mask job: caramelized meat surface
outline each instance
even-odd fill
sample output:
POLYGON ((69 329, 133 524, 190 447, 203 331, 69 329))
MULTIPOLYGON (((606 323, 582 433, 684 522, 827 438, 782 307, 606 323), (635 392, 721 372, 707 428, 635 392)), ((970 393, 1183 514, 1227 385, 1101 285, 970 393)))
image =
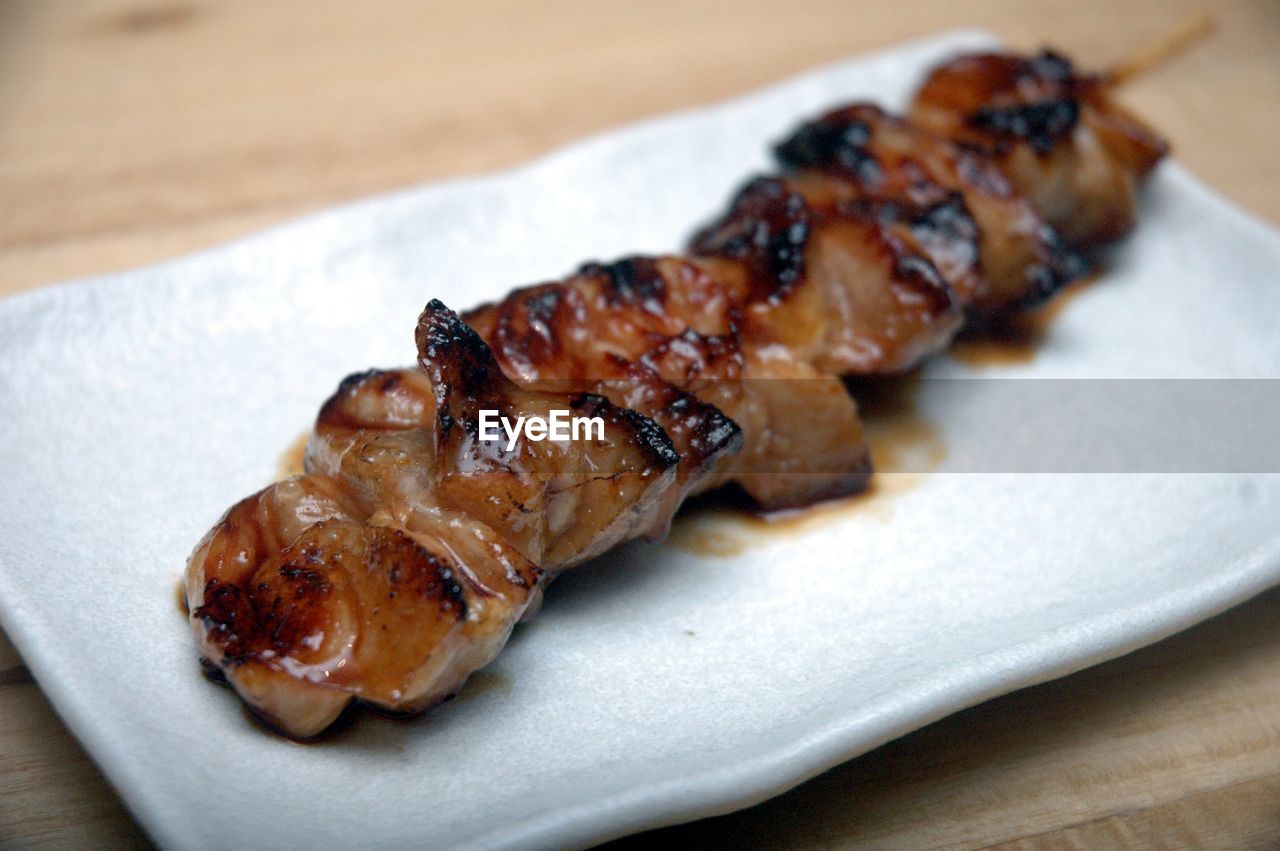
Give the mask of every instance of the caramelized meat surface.
POLYGON ((828 215, 870 216, 911 234, 969 313, 988 314, 1036 304, 1081 272, 1079 260, 1066 248, 1028 200, 1017 193, 1002 172, 987 158, 888 114, 873 104, 857 103, 829 113, 805 125, 774 148, 781 166, 799 183, 810 204, 828 211, 828 215))
POLYGON ((783 285, 775 284, 761 294, 767 274, 750 281, 741 264, 669 257, 630 257, 609 266, 589 264, 567 280, 516 291, 501 302, 476 309, 463 318, 490 342, 505 371, 540 386, 579 384, 645 414, 668 430, 690 469, 711 474, 690 482, 686 494, 737 481, 761 504, 770 508, 788 507, 861 489, 869 472, 869 460, 854 403, 836 377, 816 369, 800 355, 754 326, 754 316, 783 285), (830 426, 816 430, 789 415, 788 405, 805 406, 830 426))
POLYGON ((1165 152, 1164 143, 1114 103, 1102 78, 1078 75, 1066 60, 1048 53, 1034 59, 992 54, 956 58, 930 74, 907 121, 865 103, 850 104, 803 125, 774 149, 782 173, 746 182, 722 215, 696 231, 684 256, 628 257, 609 264, 589 263, 564 280, 526 287, 459 317, 433 300, 416 326, 417 366, 357 373, 344 380, 319 413, 300 476, 272 485, 232 506, 196 547, 186 568, 185 593, 199 650, 260 717, 292 737, 318 736, 356 699, 393 713, 417 712, 449 696, 499 652, 515 623, 535 611, 548 579, 633 537, 660 538, 686 496, 733 482, 765 508, 793 507, 858 491, 872 468, 856 407, 840 377, 903 372, 946 346, 968 317, 989 321, 1040 302, 1083 270, 1075 251, 1123 235, 1135 219, 1135 188, 1165 152), (482 438, 482 413, 551 419, 553 410, 599 418, 604 432, 572 441, 482 438))
POLYGON ((997 53, 961 56, 933 70, 918 93, 910 117, 922 128, 943 135, 982 154, 1001 169, 1021 195, 1028 199, 1071 246, 1087 247, 1118 238, 1130 230, 1136 221, 1136 187, 1168 150, 1163 140, 1115 102, 1109 85, 1102 76, 1079 74, 1068 59, 1048 51, 1033 58, 997 53))
POLYGON ((302 475, 271 486, 232 507, 196 547, 187 570, 185 590, 196 638, 206 659, 218 667, 256 713, 289 734, 304 739, 320 733, 356 697, 387 711, 415 712, 456 692, 468 674, 492 660, 515 623, 536 600, 546 576, 637 535, 660 536, 669 524, 680 459, 663 429, 642 415, 596 396, 528 391, 506 380, 480 337, 440 304, 432 302, 418 323, 419 370, 371 371, 349 378, 321 411, 302 475), (477 440, 477 411, 489 406, 510 414, 544 415, 553 407, 588 411, 605 422, 604 438, 567 442, 521 441, 514 447, 477 440))

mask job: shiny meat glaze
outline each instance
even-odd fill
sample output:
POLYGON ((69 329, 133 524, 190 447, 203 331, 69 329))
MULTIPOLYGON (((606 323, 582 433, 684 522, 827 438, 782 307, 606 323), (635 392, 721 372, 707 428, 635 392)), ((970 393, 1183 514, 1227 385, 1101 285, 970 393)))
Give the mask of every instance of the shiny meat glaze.
POLYGON ((828 180, 818 177, 808 182, 823 184, 815 188, 789 179, 759 178, 746 185, 734 199, 725 215, 697 233, 689 246, 696 256, 734 261, 744 270, 730 290, 729 310, 741 313, 743 337, 763 345, 786 348, 795 359, 828 374, 866 374, 903 371, 947 344, 962 324, 963 314, 953 287, 930 257, 920 237, 899 215, 851 214, 810 204, 805 195, 826 191, 828 180))
POLYGON ((887 113, 872 104, 860 103, 835 110, 803 126, 774 148, 778 160, 811 205, 829 217, 869 218, 898 225, 917 235, 923 249, 971 314, 986 314, 1035 305, 1080 273, 1080 263, 1026 199, 1015 193, 1007 177, 989 160, 887 113))
POLYGON ((307 738, 322 732, 355 697, 386 711, 416 712, 456 692, 468 674, 490 661, 540 592, 544 576, 638 535, 660 536, 670 521, 679 458, 663 429, 636 412, 614 406, 600 396, 543 393, 520 388, 504 378, 482 341, 441 304, 431 304, 418 327, 420 369, 369 372, 350 377, 321 411, 307 457, 307 474, 271 486, 232 507, 196 548, 186 573, 185 592, 200 650, 262 718, 294 737, 307 738), (605 440, 521 442, 512 450, 475 439, 476 411, 481 407, 544 416, 554 407, 581 410, 605 419, 605 440))
POLYGON ((988 55, 955 59, 931 74, 912 111, 918 126, 867 104, 851 104, 804 125, 775 148, 782 172, 747 182, 722 216, 696 232, 685 256, 636 257, 584 266, 565 280, 526 287, 458 318, 438 302, 429 303, 417 326, 418 367, 364 372, 347 378, 320 412, 307 452, 304 475, 271 486, 232 507, 198 545, 187 568, 185 591, 199 648, 261 718, 296 738, 317 736, 356 698, 393 713, 416 712, 449 696, 500 650, 515 622, 533 613, 549 578, 632 537, 660 538, 685 496, 735 481, 764 508, 790 507, 856 491, 868 481, 870 462, 857 411, 839 376, 901 372, 945 346, 967 318, 991 320, 1042 300, 1083 270, 1073 248, 1086 248, 1128 230, 1134 217, 1134 187, 1165 151, 1162 141, 1109 102, 1103 82, 1076 76, 1064 59, 1048 54, 1034 60, 988 55), (604 418, 603 441, 492 443, 477 439, 480 409, 546 417, 553 408, 604 418))
POLYGON ((1068 59, 1047 51, 1032 59, 1000 53, 961 56, 933 70, 919 92, 909 115, 919 127, 946 136, 990 158, 1070 245, 1087 247, 1118 238, 1132 229, 1137 217, 1136 186, 1167 152, 1167 144, 1115 102, 1105 77, 1077 73, 1068 59))
POLYGON ((491 345, 503 368, 521 381, 550 386, 574 382, 644 413, 667 429, 684 457, 705 468, 704 453, 723 439, 723 424, 711 430, 683 426, 689 412, 710 404, 742 437, 742 450, 719 459, 710 476, 696 482, 690 491, 704 490, 735 480, 763 506, 780 509, 855 491, 864 486, 871 465, 854 404, 839 380, 795 356, 791 348, 751 332, 751 291, 742 265, 671 257, 632 257, 610 265, 588 264, 568 280, 517 290, 497 304, 483 306, 463 316, 491 345), (790 414, 801 405, 826 425, 820 430, 790 414), (665 383, 676 397, 669 402, 652 385, 665 383))

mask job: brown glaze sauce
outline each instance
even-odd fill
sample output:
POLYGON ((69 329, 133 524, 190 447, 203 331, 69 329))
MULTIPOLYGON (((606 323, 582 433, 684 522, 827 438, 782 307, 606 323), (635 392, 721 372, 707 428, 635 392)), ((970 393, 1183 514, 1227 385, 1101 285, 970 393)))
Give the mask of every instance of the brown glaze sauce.
MULTIPOLYGON (((890 379, 848 381, 857 402, 876 470, 867 489, 853 496, 824 502, 804 508, 768 513, 757 512, 743 492, 730 488, 688 500, 675 519, 664 546, 702 556, 728 558, 744 552, 767 537, 804 532, 853 513, 886 521, 892 516, 894 499, 915 488, 946 459, 947 450, 938 428, 921 415, 914 400, 920 384, 918 372, 890 379)), ((1065 287, 1038 310, 1020 314, 998 325, 961 333, 949 350, 950 356, 967 365, 980 368, 1031 362, 1054 321, 1070 302, 1098 282, 1098 271, 1065 287)), ((280 479, 300 474, 310 431, 302 433, 282 454, 279 467, 280 479)), ((472 677, 481 692, 492 690, 507 692, 509 684, 487 684, 479 677, 472 677)), ((186 615, 185 595, 180 584, 178 591, 179 608, 186 615)))
MULTIPOLYGON (((946 447, 937 428, 920 414, 914 401, 919 385, 918 372, 892 379, 848 381, 859 408, 875 468, 869 487, 860 494, 800 509, 766 514, 755 512, 746 497, 732 492, 713 494, 691 500, 677 517, 664 544, 678 550, 708 557, 733 557, 775 535, 802 532, 846 516, 851 512, 885 521, 892 516, 894 499, 918 486, 946 457, 946 447)), ((1017 315, 999 325, 963 332, 948 351, 952 357, 968 366, 982 368, 1031 362, 1053 323, 1069 303, 1096 283, 1102 273, 1097 271, 1067 286, 1039 309, 1017 315)))
POLYGON ((982 328, 967 329, 958 336, 948 351, 950 357, 968 366, 978 369, 1029 363, 1033 361, 1041 344, 1047 339, 1052 324, 1071 302, 1094 285, 1100 277, 1096 272, 1075 281, 1065 287, 1039 308, 1015 315, 998 324, 982 328))
POLYGON ((675 520, 665 545, 685 552, 708 557, 733 557, 774 536, 801 533, 840 519, 853 512, 885 522, 892 517, 894 499, 916 487, 946 458, 946 447, 938 429, 920 414, 914 401, 921 381, 916 373, 889 379, 850 383, 850 388, 857 401, 876 471, 867 490, 851 497, 827 501, 806 508, 770 513, 755 512, 746 496, 731 489, 690 500, 675 520))

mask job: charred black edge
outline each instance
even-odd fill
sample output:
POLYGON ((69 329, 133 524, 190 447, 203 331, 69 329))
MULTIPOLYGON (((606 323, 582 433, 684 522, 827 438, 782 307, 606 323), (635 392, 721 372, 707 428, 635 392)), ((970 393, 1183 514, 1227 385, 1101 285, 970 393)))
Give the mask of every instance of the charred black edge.
MULTIPOLYGON (((280 620, 268 636, 272 618, 288 618, 288 612, 278 612, 280 598, 275 598, 268 612, 264 612, 251 588, 211 577, 205 584, 201 605, 190 616, 205 624, 210 640, 223 651, 223 662, 218 664, 202 659, 208 677, 212 669, 234 667, 261 658, 261 650, 252 646, 265 639, 279 641, 280 620)), ((412 549, 412 558, 425 564, 434 572, 440 603, 447 604, 459 623, 467 620, 467 597, 455 563, 436 554, 402 531, 391 527, 361 525, 367 553, 372 554, 379 545, 406 546, 412 549)), ((329 594, 329 577, 321 568, 298 566, 291 558, 279 566, 279 575, 290 580, 303 580, 312 586, 308 594, 329 594)), ((295 544, 288 544, 279 554, 288 553, 295 544)), ((320 529, 327 524, 322 521, 309 529, 320 529)), ((535 580, 540 577, 540 570, 535 568, 535 580)))
MULTIPOLYGON (((696 407, 697 426, 694 430, 695 448, 709 459, 739 451, 744 441, 741 426, 718 407, 672 384, 675 397, 666 405, 665 410, 675 416, 682 417, 688 415, 696 407)), ((686 343, 696 347, 708 362, 727 357, 741 357, 741 340, 736 328, 732 326, 727 334, 705 335, 689 328, 642 355, 638 363, 661 377, 654 365, 655 354, 662 349, 669 349, 673 342, 686 343)))
MULTIPOLYGON (((449 410, 450 396, 459 392, 469 398, 493 398, 493 381, 507 382, 492 352, 480 335, 437 299, 432 299, 422 313, 416 334, 420 364, 436 384, 438 412, 442 436, 446 436, 455 421, 449 410), (455 387, 448 373, 457 373, 459 379, 455 387), (456 348, 461 356, 451 361, 450 354, 456 348)), ((634 431, 641 449, 655 466, 665 469, 679 463, 680 458, 669 435, 658 423, 638 412, 612 404, 602 396, 594 394, 579 394, 570 403, 576 409, 588 405, 594 413, 613 412, 634 431)))
POLYGON ((224 669, 213 661, 202 655, 198 660, 203 675, 209 681, 222 686, 231 687, 230 683, 226 676, 224 669))
POLYGON ((821 169, 852 177, 860 183, 873 181, 879 174, 879 161, 867 149, 873 130, 864 117, 881 118, 886 114, 876 105, 864 102, 857 102, 819 117, 796 128, 791 135, 773 146, 774 157, 785 173, 793 173, 809 168, 821 169))
POLYGON ((361 427, 362 424, 348 417, 342 409, 347 398, 354 394, 366 384, 375 380, 381 380, 380 392, 387 393, 395 389, 403 379, 400 371, 371 368, 366 370, 350 374, 343 378, 335 392, 322 404, 315 422, 352 428, 361 427))
POLYGON ((1078 101, 1073 97, 1063 97, 1008 107, 983 107, 969 116, 968 123, 974 128, 991 134, 1002 140, 1018 140, 1027 142, 1041 156, 1050 153, 1057 144, 1073 132, 1078 123, 1080 110, 1078 101))
POLYGON ((613 303, 641 304, 651 301, 664 302, 667 294, 666 284, 655 258, 636 255, 624 257, 610 263, 590 262, 580 267, 577 274, 602 279, 606 284, 606 297, 613 303))
POLYGON ((913 250, 901 251, 895 246, 891 249, 894 253, 891 270, 893 277, 897 282, 907 285, 917 293, 927 298, 934 312, 943 312, 959 309, 960 302, 953 288, 931 260, 913 250))
MULTIPOLYGON (((922 251, 930 250, 926 240, 932 238, 948 241, 954 248, 956 243, 964 244, 971 252, 970 267, 974 274, 985 275, 981 251, 981 228, 970 210, 962 192, 939 187, 940 198, 930 203, 915 205, 892 202, 869 202, 868 209, 887 223, 898 222, 909 228, 922 251)), ((948 309, 959 306, 960 300, 954 288, 930 256, 918 253, 916 246, 909 246, 910 253, 900 256, 894 268, 901 279, 910 280, 918 291, 937 296, 934 300, 935 307, 948 309)))
MULTIPOLYGON (((218 645, 223 653, 224 666, 237 666, 261 657, 257 646, 265 637, 276 643, 280 641, 280 631, 287 622, 288 614, 279 613, 280 597, 274 598, 269 609, 265 611, 248 587, 225 582, 215 577, 208 580, 203 591, 204 602, 191 615, 202 622, 208 632, 208 640, 218 645)), ((327 575, 316 567, 303 567, 287 562, 278 568, 279 575, 290 580, 301 580, 307 584, 306 594, 324 596, 331 588, 327 575)))
POLYGON ((512 354, 519 350, 525 356, 535 361, 541 361, 555 356, 561 352, 561 341, 553 330, 556 325, 556 317, 570 292, 556 281, 528 287, 519 291, 499 306, 498 321, 494 330, 494 343, 506 354, 512 354), (513 320, 518 314, 523 314, 525 333, 519 336, 516 331, 517 325, 513 320))
MULTIPOLYGON (((866 174, 877 161, 865 149, 873 132, 866 119, 889 117, 875 104, 857 103, 831 111, 801 126, 773 149, 776 158, 786 173, 815 168, 863 184, 873 175, 866 174)), ((974 243, 975 271, 982 274, 981 229, 969 210, 964 192, 937 184, 939 201, 918 206, 892 199, 876 199, 866 195, 836 208, 843 214, 858 216, 869 212, 885 221, 900 221, 915 230, 923 228, 950 237, 970 240, 974 243)), ((1047 248, 1047 255, 1026 269, 1028 295, 997 312, 1003 313, 1037 306, 1088 270, 1083 257, 1063 243, 1055 231, 1045 224, 1039 238, 1047 248)), ((1051 81, 1074 94, 1078 82, 1069 60, 1047 50, 1034 60, 1024 61, 1012 76, 1033 76, 1051 81)), ((964 178, 976 191, 993 191, 984 168, 989 153, 980 147, 954 144, 964 178)), ((1049 126, 1029 126, 1027 140, 1043 153, 1058 139, 1070 133, 1079 114, 1073 94, 1071 110, 1077 110, 1075 116, 1048 116, 1049 126)), ((928 275, 921 276, 917 263, 908 259, 897 268, 915 281, 917 287, 930 289, 928 275)), ((1024 117, 1034 125, 1045 103, 1009 108, 1027 111, 1024 117)), ((1002 122, 993 112, 973 119, 980 124, 1002 122)), ((983 127, 987 133, 998 136, 998 127, 983 127)))
POLYGON ((421 314, 415 336, 419 352, 419 363, 429 374, 438 373, 447 380, 454 392, 469 396, 481 395, 495 374, 502 375, 498 365, 487 345, 475 330, 460 319, 458 315, 437 299, 432 299, 421 314))
MULTIPOLYGON (((1048 153, 1059 140, 1073 130, 1080 117, 1076 97, 1060 97, 1012 107, 984 107, 968 117, 971 125, 989 133, 1026 140, 1038 153, 1048 153)), ((462 391, 473 396, 496 366, 492 354, 477 333, 435 298, 421 316, 417 332, 421 364, 436 356, 438 347, 457 343, 464 356, 458 367, 462 391)), ((818 121, 800 127, 791 137, 774 147, 778 161, 788 170, 838 163, 856 172, 865 162, 855 137, 868 129, 855 121, 842 125, 818 121)), ((607 266, 589 263, 580 273, 606 276, 613 294, 626 301, 664 297, 663 280, 646 258, 625 258, 607 266)), ((1085 271, 1082 258, 1055 239, 1051 243, 1051 258, 1027 271, 1036 286, 1027 303, 1041 302, 1085 271)), ((796 270, 791 254, 799 253, 801 265, 809 226, 807 220, 799 230, 786 229, 785 236, 803 232, 803 237, 774 246, 775 232, 765 247, 775 279, 785 286, 788 276, 802 277, 803 265, 796 270)), ((667 433, 652 420, 630 409, 609 406, 634 424, 647 449, 666 466, 680 462, 667 433)), ((802 505, 863 490, 871 474, 871 458, 865 458, 861 469, 850 473, 829 489, 806 497, 802 505)), ((1048 50, 1029 65, 1046 76, 1072 85, 1074 78, 1070 62, 1048 50)), ((321 419, 332 412, 343 396, 385 371, 374 369, 348 375, 321 409, 321 419)), ((449 569, 414 541, 436 567, 442 585, 458 602, 461 617, 465 617, 465 596, 449 569)), ((738 425, 711 405, 723 422, 706 421, 711 434, 723 435, 718 440, 742 439, 738 425)), ((223 591, 212 578, 205 588, 206 603, 191 613, 211 627, 225 624, 209 615, 208 596, 223 591)), ((224 670, 203 657, 200 661, 210 679, 226 680, 224 670)), ((586 393, 574 401, 575 406, 609 405, 603 398, 586 393)), ((738 194, 734 205, 760 182, 775 179, 759 178, 738 194)), ((278 730, 270 717, 251 709, 252 716, 278 730)), ((695 247, 712 233, 710 228, 698 233, 692 243, 695 247)), ((309 742, 331 733, 335 724, 313 737, 295 739, 309 742)), ((353 699, 341 716, 346 719, 361 701, 353 699)), ((234 586, 221 582, 221 586, 243 592, 234 586)), ((402 715, 418 715, 425 707, 402 715)))
MULTIPOLYGON (((679 388, 651 362, 658 345, 634 362, 614 357, 619 374, 606 378, 582 378, 565 381, 573 393, 592 393, 583 386, 594 387, 597 396, 601 386, 625 382, 639 369, 641 383, 651 390, 637 412, 654 420, 655 428, 662 429, 674 449, 677 443, 668 430, 681 426, 690 437, 687 447, 682 440, 677 455, 682 450, 691 457, 681 457, 691 473, 706 469, 727 452, 736 451, 742 444, 741 428, 716 407, 679 388), (680 422, 669 422, 667 415, 680 422)), ((496 349, 505 356, 513 349, 537 362, 559 354, 559 342, 550 332, 555 326, 556 313, 574 290, 562 282, 549 282, 514 291, 505 300, 482 307, 470 313, 487 328, 496 349)), ((611 306, 644 304, 663 301, 668 291, 658 258, 634 255, 610 263, 590 262, 581 266, 573 277, 599 280, 604 298, 611 306)), ((738 351, 737 335, 703 336, 688 329, 675 339, 702 344, 698 348, 710 358, 723 357, 729 350, 738 351)), ((655 455, 650 461, 662 467, 668 462, 655 455)), ((619 399, 619 410, 628 403, 619 399)))
MULTIPOLYGON (((895 198, 868 196, 860 196, 842 201, 835 206, 841 215, 857 218, 869 218, 887 224, 900 223, 909 227, 913 232, 966 242, 972 246, 976 262, 980 262, 979 244, 982 236, 981 228, 969 208, 963 192, 946 188, 938 184, 930 184, 936 191, 936 200, 921 203, 895 198)), ((1050 232, 1045 238, 1057 238, 1050 232)))
POLYGON ((248 640, 249 633, 257 628, 258 616, 251 597, 244 588, 214 577, 207 580, 202 592, 202 604, 191 612, 191 618, 202 622, 208 633, 208 640, 218 645, 223 651, 223 663, 218 667, 237 666, 250 658, 250 652, 241 646, 248 640))
POLYGON ((694 407, 702 409, 694 414, 696 425, 693 430, 695 447, 701 454, 710 459, 726 454, 733 454, 740 450, 744 440, 742 429, 737 422, 727 415, 718 407, 686 391, 678 391, 678 395, 665 406, 665 410, 674 416, 686 416, 694 407))
POLYGON ((501 315, 509 311, 514 304, 524 303, 527 308, 535 310, 540 306, 534 300, 549 298, 544 293, 561 290, 561 282, 549 281, 517 287, 509 291, 502 299, 483 303, 459 314, 461 320, 470 326, 474 325, 473 321, 490 314, 501 315))
POLYGON ((970 127, 993 136, 998 140, 998 149, 1005 150, 1011 142, 1023 141, 1042 156, 1050 153, 1057 144, 1072 134, 1080 120, 1080 90, 1084 83, 1077 75, 1069 59, 1047 48, 1031 60, 1016 58, 1011 77, 1003 91, 1016 91, 1023 82, 1047 82, 1054 93, 1034 101, 1003 106, 982 107, 969 115, 966 120, 970 127))
POLYGON ((556 317, 572 291, 559 282, 544 282, 514 289, 503 300, 486 303, 461 315, 463 322, 474 327, 488 327, 490 352, 498 352, 509 364, 538 363, 561 354, 560 340, 553 330, 556 324, 556 317))
POLYGON ((1042 238, 1048 250, 1048 256, 1041 261, 1029 266, 1026 272, 1032 287, 1027 296, 1017 306, 1023 308, 1033 308, 1041 305, 1066 286, 1089 272, 1089 263, 1085 256, 1065 243, 1054 229, 1047 224, 1042 224, 1042 238))
POLYGON ((420 316, 415 335, 419 365, 432 380, 437 403, 437 415, 442 439, 448 436, 455 421, 452 410, 453 397, 458 396, 468 399, 493 398, 495 388, 507 382, 490 349, 477 332, 468 325, 438 299, 431 299, 420 316))
MULTIPOLYGON (((745 441, 739 424, 714 404, 705 401, 694 394, 681 389, 641 362, 627 364, 631 368, 647 371, 655 383, 653 388, 661 395, 648 410, 655 410, 665 419, 652 421, 669 436, 665 426, 668 417, 679 422, 667 424, 674 426, 682 425, 690 436, 688 446, 691 457, 686 459, 689 473, 699 473, 712 467, 720 458, 738 452, 745 441)), ((624 377, 599 381, 602 385, 630 379, 624 377)))
POLYGON ((1051 48, 1042 48, 1041 52, 1033 58, 1027 61, 1036 76, 1074 86, 1079 80, 1072 61, 1064 55, 1051 48))
MULTIPOLYGON (((466 621, 468 609, 466 595, 461 581, 458 577, 458 567, 450 557, 441 557, 401 529, 390 527, 365 526, 375 537, 366 544, 371 548, 386 544, 393 546, 409 546, 415 560, 421 560, 434 572, 440 591, 439 600, 456 609, 458 622, 466 621)), ((400 581, 399 562, 393 564, 389 580, 394 583, 400 581)))
POLYGON ((571 398, 570 405, 574 410, 585 412, 587 416, 612 414, 628 426, 637 439, 638 444, 653 465, 661 469, 673 468, 680 463, 680 456, 667 432, 654 420, 632 409, 614 405, 604 396, 593 393, 584 393, 571 398))
POLYGON ((909 220, 912 225, 952 239, 965 240, 973 244, 976 255, 982 234, 980 226, 970 209, 963 192, 942 188, 942 196, 937 200, 912 210, 909 215, 909 220))
POLYGON ((783 179, 771 176, 757 176, 746 183, 735 195, 725 214, 697 231, 689 242, 689 251, 695 255, 726 258, 744 263, 758 296, 774 299, 783 297, 803 281, 806 273, 805 255, 812 228, 812 214, 804 197, 789 188, 783 179))
POLYGON ((735 454, 742 449, 745 438, 742 430, 737 422, 725 414, 717 407, 708 405, 712 410, 709 416, 701 418, 695 431, 695 439, 700 443, 700 447, 708 457, 717 458, 723 455, 735 454))
POLYGON ((936 313, 959 310, 961 305, 955 290, 933 261, 914 245, 909 244, 892 229, 895 224, 904 225, 910 230, 914 222, 915 213, 906 213, 895 204, 887 204, 871 199, 859 199, 853 203, 841 204, 836 211, 840 216, 852 221, 860 221, 869 229, 868 238, 874 239, 882 256, 886 259, 889 273, 893 281, 906 286, 928 299, 930 309, 936 313))

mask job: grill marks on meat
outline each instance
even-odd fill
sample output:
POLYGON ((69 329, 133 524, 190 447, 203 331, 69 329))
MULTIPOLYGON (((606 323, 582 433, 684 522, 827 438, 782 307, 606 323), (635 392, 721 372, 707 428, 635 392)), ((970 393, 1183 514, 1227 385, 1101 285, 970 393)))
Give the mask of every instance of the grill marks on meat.
MULTIPOLYGON (((869 461, 854 403, 836 377, 819 371, 757 327, 753 307, 786 304, 786 284, 769 284, 767 271, 754 278, 747 262, 660 257, 628 258, 614 265, 588 264, 567 280, 516 291, 502 301, 467 313, 463 318, 490 342, 502 367, 523 382, 548 387, 578 384, 646 415, 669 431, 681 456, 683 495, 737 480, 762 504, 780 508, 859 489, 869 473, 869 461), (832 424, 818 443, 807 437, 811 423, 797 422, 785 405, 805 405, 832 424), (535 344, 546 335, 560 341, 555 347, 535 344), (555 310, 541 309, 553 301, 555 310)), ((768 246, 773 236, 764 233, 758 243, 768 246)))
POLYGON ((492 344, 494 355, 505 371, 528 387, 596 394, 644 415, 663 429, 680 459, 677 476, 684 492, 722 459, 734 453, 742 446, 742 429, 724 409, 733 409, 732 400, 719 391, 696 395, 682 388, 708 382, 731 382, 743 372, 743 357, 736 337, 696 333, 666 308, 664 279, 656 261, 634 257, 608 267, 588 264, 566 284, 546 284, 518 290, 500 304, 467 313, 465 321, 492 344))
POLYGON ((459 654, 470 653, 469 642, 479 632, 468 628, 467 596, 456 563, 428 549, 400 530, 332 519, 308 526, 294 542, 266 559, 243 587, 213 577, 207 581, 204 604, 193 613, 206 631, 206 641, 223 652, 221 663, 230 681, 266 719, 306 737, 327 727, 351 699, 347 687, 358 687, 362 698, 387 709, 402 707, 419 689, 416 679, 435 676, 459 654), (284 671, 297 685, 279 678, 284 671))
POLYGON ((888 207, 921 221, 915 228, 925 251, 971 314, 990 314, 1033 305, 1082 272, 1081 263, 998 168, 986 158, 891 115, 872 104, 858 103, 833 111, 804 126, 776 147, 777 156, 787 173, 801 181, 812 204, 843 209, 856 216, 860 206, 888 207))
POLYGON ((758 177, 744 186, 732 200, 725 215, 696 234, 690 242, 690 251, 695 255, 723 258, 738 262, 744 267, 746 290, 740 297, 752 303, 781 301, 804 281, 807 245, 812 231, 812 214, 804 198, 790 189, 784 181, 769 177, 758 177))
POLYGON ((418 319, 416 367, 350 375, 320 410, 301 476, 268 487, 232 507, 197 546, 188 565, 185 589, 200 650, 262 718, 294 737, 317 736, 356 698, 386 712, 415 712, 447 697, 500 650, 515 623, 535 611, 548 578, 631 537, 660 538, 685 496, 735 481, 765 508, 790 507, 859 490, 871 472, 857 409, 839 376, 898 372, 945 346, 967 318, 987 320, 1040 302, 1084 270, 1076 252, 1126 232, 1134 220, 1134 188, 1166 150, 1162 141, 1112 102, 1102 78, 1079 76, 1065 59, 1049 53, 1033 59, 991 54, 957 58, 932 72, 907 121, 866 103, 852 103, 803 125, 774 148, 781 173, 748 181, 721 215, 694 234, 685 256, 636 256, 583 266, 567 279, 523 288, 459 317, 434 300, 418 319), (481 441, 477 421, 483 408, 513 419, 564 409, 605 420, 605 438, 586 441, 481 441))
POLYGON ((271 486, 232 507, 197 547, 188 566, 185 589, 201 650, 259 715, 292 736, 308 738, 328 727, 355 697, 389 712, 417 711, 455 693, 468 674, 492 660, 516 622, 537 602, 546 575, 591 557, 631 537, 663 535, 675 507, 679 456, 666 432, 646 417, 597 395, 530 390, 506 380, 483 341, 451 312, 435 301, 424 311, 418 329, 420 369, 365 372, 348 378, 322 409, 306 457, 307 474, 271 486), (546 416, 556 407, 603 418, 604 439, 567 442, 520 442, 508 453, 504 444, 477 440, 477 412, 483 406, 509 413, 546 416))
POLYGON ((963 55, 933 70, 919 92, 909 115, 922 128, 949 138, 985 156, 1007 176, 1019 194, 1028 199, 1069 245, 1088 247, 1120 237, 1133 227, 1137 216, 1136 187, 1168 150, 1165 142, 1115 102, 1103 77, 1078 73, 1069 60, 1049 51, 1033 58, 1004 54, 963 55))
MULTIPOLYGON (((785 178, 769 179, 775 206, 785 206, 792 216, 806 223, 803 279, 766 290, 757 283, 748 288, 744 333, 748 339, 787 346, 796 358, 827 374, 891 372, 907 369, 927 353, 944 345, 961 325, 962 313, 954 290, 927 253, 911 220, 913 211, 900 206, 843 203, 827 179, 812 174, 803 179, 785 178)), ((720 220, 708 227, 693 241, 692 250, 723 257, 736 232, 764 232, 769 212, 738 203, 720 220)))

